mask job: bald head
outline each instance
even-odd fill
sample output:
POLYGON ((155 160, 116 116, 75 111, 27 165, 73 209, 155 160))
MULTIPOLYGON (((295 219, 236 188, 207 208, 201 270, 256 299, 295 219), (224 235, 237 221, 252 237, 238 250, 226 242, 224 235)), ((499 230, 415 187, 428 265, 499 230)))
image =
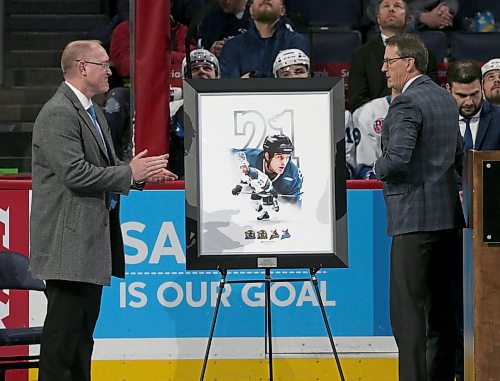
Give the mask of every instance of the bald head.
POLYGON ((84 60, 97 49, 101 48, 101 42, 97 40, 78 40, 70 42, 63 51, 61 59, 61 67, 64 77, 71 76, 77 72, 77 68, 75 62, 79 60, 84 60))
POLYGON ((110 69, 109 56, 98 40, 78 40, 72 42, 67 45, 62 54, 61 61, 61 66, 65 80, 76 88, 90 99, 93 95, 104 93, 109 90, 108 77, 112 74, 110 69))

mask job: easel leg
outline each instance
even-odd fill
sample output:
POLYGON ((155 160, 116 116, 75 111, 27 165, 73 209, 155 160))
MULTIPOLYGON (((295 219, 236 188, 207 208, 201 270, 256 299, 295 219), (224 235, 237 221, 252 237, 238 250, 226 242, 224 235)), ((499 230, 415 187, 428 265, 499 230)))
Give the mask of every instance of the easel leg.
POLYGON ((336 362, 340 377, 341 381, 345 381, 345 380, 341 365, 336 348, 328 320, 318 285, 318 282, 316 277, 316 273, 319 269, 310 269, 311 281, 314 286, 317 297, 321 310, 324 322, 326 327, 330 342, 336 362))
POLYGON ((222 276, 220 281, 217 299, 213 317, 209 335, 207 346, 201 373, 200 377, 200 381, 203 381, 209 356, 212 341, 219 308, 222 295, 226 282, 227 270, 223 269, 219 269, 222 276))
POLYGON ((272 340, 272 336, 271 313, 271 303, 270 290, 271 284, 270 269, 266 267, 265 272, 265 298, 266 332, 267 346, 269 350, 269 376, 270 381, 273 381, 273 361, 272 340))

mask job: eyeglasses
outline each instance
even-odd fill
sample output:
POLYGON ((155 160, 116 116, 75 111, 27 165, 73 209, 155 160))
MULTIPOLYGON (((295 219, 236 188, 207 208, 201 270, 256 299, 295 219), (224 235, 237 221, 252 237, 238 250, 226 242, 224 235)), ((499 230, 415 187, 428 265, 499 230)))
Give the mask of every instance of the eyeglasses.
POLYGON ((412 58, 414 57, 406 56, 402 56, 404 57, 389 58, 383 59, 383 65, 389 67, 395 62, 399 60, 404 59, 412 58))
POLYGON ((83 62, 89 64, 97 65, 100 66, 105 69, 109 69, 111 65, 111 63, 110 61, 100 62, 95 62, 83 60, 74 60, 77 62, 83 62))

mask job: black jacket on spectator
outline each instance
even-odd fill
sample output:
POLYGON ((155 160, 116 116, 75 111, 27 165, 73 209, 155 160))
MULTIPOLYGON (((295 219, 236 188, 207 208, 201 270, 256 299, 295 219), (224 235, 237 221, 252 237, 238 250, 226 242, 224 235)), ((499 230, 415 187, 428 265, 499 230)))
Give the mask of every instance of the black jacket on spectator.
POLYGON ((202 22, 199 27, 198 33, 199 47, 209 50, 214 42, 246 32, 249 28, 252 22, 248 8, 248 4, 241 19, 239 19, 233 14, 225 13, 219 5, 213 4, 209 12, 202 22))
MULTIPOLYGON (((376 39, 368 42, 356 50, 353 54, 350 69, 348 88, 348 104, 351 112, 373 99, 383 97, 391 94, 391 90, 387 86, 386 75, 381 70, 385 50, 385 46, 380 36, 376 39)), ((436 84, 438 80, 438 73, 436 60, 434 54, 429 51, 429 60, 428 69, 426 73, 436 84)))
POLYGON ((189 26, 191 21, 198 11, 204 4, 204 0, 171 0, 171 16, 178 22, 187 26, 189 26))

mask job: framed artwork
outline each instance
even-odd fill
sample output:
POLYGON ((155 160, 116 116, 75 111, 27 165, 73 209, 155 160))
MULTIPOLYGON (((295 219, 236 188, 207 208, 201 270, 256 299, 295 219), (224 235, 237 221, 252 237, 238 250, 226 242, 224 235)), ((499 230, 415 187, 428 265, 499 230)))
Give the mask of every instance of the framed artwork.
POLYGON ((309 78, 311 79, 189 80, 184 81, 186 195, 187 269, 315 268, 326 267, 347 267, 347 233, 346 218, 344 97, 343 80, 336 78, 309 78))

